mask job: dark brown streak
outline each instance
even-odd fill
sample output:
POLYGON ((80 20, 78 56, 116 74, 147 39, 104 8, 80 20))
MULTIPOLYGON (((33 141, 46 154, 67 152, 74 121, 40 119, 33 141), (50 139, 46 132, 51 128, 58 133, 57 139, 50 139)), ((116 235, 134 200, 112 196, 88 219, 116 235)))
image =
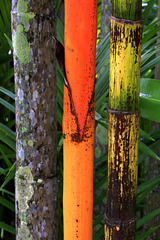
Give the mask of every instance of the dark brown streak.
POLYGON ((75 116, 75 120, 77 125, 77 130, 79 138, 80 138, 80 130, 77 116, 73 102, 71 93, 71 89, 69 85, 69 82, 68 82, 65 74, 64 80, 64 84, 67 88, 68 90, 68 94, 70 101, 70 107, 71 113, 75 116))
POLYGON ((84 139, 84 137, 86 137, 84 134, 87 121, 88 114, 92 111, 91 105, 93 101, 94 97, 94 91, 92 92, 92 96, 90 101, 88 105, 88 111, 87 113, 84 127, 83 132, 82 139, 80 136, 80 130, 77 116, 73 102, 72 97, 71 90, 68 82, 65 76, 64 81, 64 83, 68 90, 68 94, 70 101, 70 105, 71 113, 75 116, 75 120, 77 125, 77 133, 75 133, 71 135, 72 137, 72 141, 78 142, 82 142, 84 139))
POLYGON ((80 136, 80 129, 78 121, 78 119, 73 102, 72 98, 71 89, 68 81, 67 78, 65 67, 65 60, 64 49, 63 45, 59 42, 55 36, 53 36, 53 38, 55 42, 55 52, 58 63, 62 72, 63 72, 64 76, 64 84, 67 88, 68 90, 68 94, 70 101, 70 107, 71 113, 75 116, 75 120, 77 125, 77 133, 71 134, 72 140, 72 141, 81 142, 83 139, 84 141, 84 136, 85 128, 87 120, 88 114, 92 111, 91 106, 92 102, 94 98, 94 91, 93 91, 91 99, 88 105, 88 111, 87 113, 84 127, 83 132, 82 139, 80 136))
POLYGON ((88 109, 87 113, 84 127, 83 131, 82 140, 84 138, 84 134, 86 126, 87 120, 89 113, 93 110, 93 106, 91 109, 92 102, 93 104, 94 97, 95 93, 94 95, 95 91, 93 90, 92 94, 91 99, 88 105, 88 109))

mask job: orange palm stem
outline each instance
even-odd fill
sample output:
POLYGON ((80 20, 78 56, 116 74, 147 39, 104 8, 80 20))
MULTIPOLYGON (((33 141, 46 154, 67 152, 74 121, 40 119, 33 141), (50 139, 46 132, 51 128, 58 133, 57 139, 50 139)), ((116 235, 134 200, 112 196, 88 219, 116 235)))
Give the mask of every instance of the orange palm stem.
POLYGON ((63 145, 64 157, 64 172, 63 203, 64 225, 64 240, 71 240, 75 239, 84 240, 92 240, 93 193, 93 170, 94 148, 94 115, 95 105, 94 94, 95 72, 96 41, 97 31, 97 0, 82 0, 78 1, 72 0, 65 0, 65 63, 66 77, 64 91, 63 135, 64 137, 63 145))

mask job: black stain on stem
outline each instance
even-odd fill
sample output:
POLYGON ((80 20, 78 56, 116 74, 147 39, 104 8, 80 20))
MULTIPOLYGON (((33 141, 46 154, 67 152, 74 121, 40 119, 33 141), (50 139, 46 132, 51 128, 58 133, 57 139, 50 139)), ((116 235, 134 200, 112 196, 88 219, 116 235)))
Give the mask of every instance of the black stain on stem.
POLYGON ((93 111, 94 110, 93 103, 92 105, 94 98, 94 90, 92 93, 91 99, 88 105, 88 110, 86 116, 85 124, 84 126, 82 138, 80 134, 80 129, 78 121, 78 119, 73 102, 72 98, 71 89, 69 83, 67 79, 65 67, 64 49, 63 45, 57 40, 55 36, 53 36, 54 42, 55 40, 55 45, 56 57, 61 70, 63 72, 64 76, 64 84, 67 88, 68 90, 68 94, 70 102, 70 109, 72 114, 74 115, 77 127, 77 131, 76 133, 72 133, 71 136, 72 141, 77 142, 82 142, 84 139, 84 137, 87 138, 87 134, 84 134, 84 133, 86 129, 85 125, 86 127, 87 120, 89 113, 93 111))

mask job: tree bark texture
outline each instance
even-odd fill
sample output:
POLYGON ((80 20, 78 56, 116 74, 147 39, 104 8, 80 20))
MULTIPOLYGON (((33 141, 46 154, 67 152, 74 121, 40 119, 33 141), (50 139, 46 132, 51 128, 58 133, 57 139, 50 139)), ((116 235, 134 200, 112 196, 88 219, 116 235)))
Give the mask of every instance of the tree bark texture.
MULTIPOLYGON (((160 208, 160 201, 156 201, 159 199, 160 199, 160 183, 146 198, 144 210, 144 214, 146 215, 151 212, 159 208, 160 208)), ((148 175, 149 179, 150 179, 159 175, 160 173, 160 165, 159 161, 155 160, 155 159, 150 157, 149 160, 149 173, 148 175)), ((159 214, 153 218, 147 223, 143 226, 146 231, 149 230, 149 229, 159 225, 160 221, 160 214, 159 214)), ((158 240, 160 237, 160 228, 158 228, 150 234, 147 238, 147 240, 158 240)), ((155 66, 155 79, 159 79, 160 81, 160 63, 155 66)), ((152 122, 151 125, 151 130, 153 131, 159 128, 160 128, 160 124, 155 122, 152 122)), ((160 19, 160 0, 158 0, 158 19, 160 19)), ((159 148, 156 152, 159 157, 160 155, 160 150, 159 148)), ((160 47, 160 38, 157 41, 158 46, 156 47, 160 47)), ((160 51, 156 53, 157 58, 159 55, 160 57, 160 51)), ((157 33, 159 37, 160 37, 160 31, 157 33)), ((158 22, 159 27, 160 26, 160 22, 158 22)))
POLYGON ((107 204, 105 218, 105 240, 136 240, 136 203, 137 181, 138 159, 139 122, 139 97, 140 75, 141 46, 142 42, 142 24, 141 1, 132 1, 114 0, 112 3, 111 30, 110 31, 110 67, 109 96, 108 119, 108 169, 107 192, 107 204))
POLYGON ((111 10, 111 0, 102 0, 102 4, 101 19, 101 36, 100 34, 101 39, 103 39, 109 31, 110 22, 111 10))
POLYGON ((16 153, 17 157, 16 164, 16 175, 15 179, 16 187, 16 240, 23 240, 27 239, 38 240, 42 239, 53 240, 58 240, 58 194, 58 187, 56 155, 57 147, 57 124, 56 113, 57 109, 56 104, 56 64, 54 44, 52 37, 56 32, 56 22, 54 14, 54 10, 55 0, 49 0, 37 1, 30 0, 26 1, 22 0, 12 0, 12 34, 14 53, 15 87, 16 101, 16 153))

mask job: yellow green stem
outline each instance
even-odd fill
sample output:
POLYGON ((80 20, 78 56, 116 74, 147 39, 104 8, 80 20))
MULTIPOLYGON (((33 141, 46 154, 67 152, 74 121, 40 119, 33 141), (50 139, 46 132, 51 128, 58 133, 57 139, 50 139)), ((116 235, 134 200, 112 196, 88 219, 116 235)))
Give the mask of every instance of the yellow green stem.
POLYGON ((142 17, 142 1, 138 0, 112 0, 112 15, 118 18, 132 20, 140 20, 142 17))
POLYGON ((140 72, 141 48, 142 23, 142 21, 135 21, 121 20, 116 18, 112 16, 111 19, 111 27, 110 50, 110 74, 109 97, 109 108, 116 110, 131 111, 135 111, 137 108, 138 110, 139 100, 140 72))

